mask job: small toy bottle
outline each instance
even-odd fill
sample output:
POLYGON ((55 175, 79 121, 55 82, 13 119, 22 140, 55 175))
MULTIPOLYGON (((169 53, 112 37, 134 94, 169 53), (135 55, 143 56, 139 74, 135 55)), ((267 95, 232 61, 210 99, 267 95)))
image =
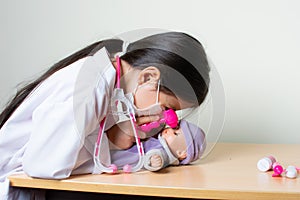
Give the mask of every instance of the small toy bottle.
POLYGON ((272 169, 273 168, 273 164, 277 161, 276 160, 273 156, 267 156, 269 157, 265 157, 261 159, 257 162, 257 167, 260 171, 265 172, 272 169))

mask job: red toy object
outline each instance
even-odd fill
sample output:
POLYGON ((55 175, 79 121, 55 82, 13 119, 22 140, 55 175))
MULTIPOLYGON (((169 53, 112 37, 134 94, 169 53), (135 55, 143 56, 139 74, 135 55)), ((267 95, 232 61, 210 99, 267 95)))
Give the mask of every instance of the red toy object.
POLYGON ((158 128, 161 124, 165 123, 166 124, 172 128, 176 128, 178 124, 178 117, 176 113, 173 109, 168 109, 170 110, 163 111, 163 116, 160 120, 152 122, 145 124, 142 125, 138 127, 141 131, 146 132, 148 132, 155 128, 158 128))

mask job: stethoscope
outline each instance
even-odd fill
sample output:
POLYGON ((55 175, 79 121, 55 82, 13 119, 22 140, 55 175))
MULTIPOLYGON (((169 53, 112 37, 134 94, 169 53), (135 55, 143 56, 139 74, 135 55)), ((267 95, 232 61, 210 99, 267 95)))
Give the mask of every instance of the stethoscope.
MULTIPOLYGON (((140 137, 138 134, 136 124, 136 120, 135 115, 133 109, 129 106, 125 106, 125 109, 123 113, 124 114, 129 118, 132 126, 138 152, 139 156, 139 160, 137 164, 134 166, 127 164, 123 166, 123 170, 125 173, 129 173, 138 171, 143 167, 144 161, 144 149, 141 142, 140 137)), ((95 142, 94 155, 94 161, 95 165, 101 172, 110 173, 117 173, 118 171, 118 167, 114 164, 109 165, 111 166, 104 166, 101 161, 100 159, 101 153, 101 146, 103 141, 103 137, 105 133, 104 129, 106 122, 106 118, 105 118, 100 122, 100 126, 96 143, 95 142)), ((117 63, 117 78, 116 89, 120 89, 120 70, 121 62, 120 64, 120 59, 117 55, 116 59, 117 63)), ((116 102, 111 102, 116 104, 120 104, 119 103, 126 105, 131 105, 126 101, 130 101, 125 98, 124 99, 120 99, 116 102)))

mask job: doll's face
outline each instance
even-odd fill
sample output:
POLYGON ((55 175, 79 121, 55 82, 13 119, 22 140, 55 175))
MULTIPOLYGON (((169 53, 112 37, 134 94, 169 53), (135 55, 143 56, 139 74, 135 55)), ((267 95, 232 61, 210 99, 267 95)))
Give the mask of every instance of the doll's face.
POLYGON ((180 160, 185 158, 186 156, 186 152, 187 146, 184 134, 183 133, 181 128, 177 129, 167 128, 162 131, 161 136, 164 138, 172 153, 180 159, 180 160))

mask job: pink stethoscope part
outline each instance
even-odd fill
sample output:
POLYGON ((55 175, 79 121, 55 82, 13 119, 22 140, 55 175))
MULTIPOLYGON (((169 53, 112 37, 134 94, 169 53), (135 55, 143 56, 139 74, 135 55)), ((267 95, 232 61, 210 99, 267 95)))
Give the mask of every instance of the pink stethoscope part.
POLYGON ((172 128, 176 128, 178 125, 178 119, 177 115, 175 111, 171 109, 168 110, 164 111, 163 112, 163 118, 160 119, 160 120, 152 122, 145 124, 142 125, 138 127, 141 131, 146 132, 150 132, 152 129, 157 128, 162 124, 166 124, 172 128))
MULTIPOLYGON (((115 164, 111 164, 109 167, 104 166, 101 162, 100 158, 101 154, 101 149, 100 147, 102 142, 106 120, 106 118, 104 118, 100 123, 100 125, 97 140, 95 145, 94 154, 94 161, 95 165, 99 168, 101 172, 112 173, 117 173, 118 169, 118 168, 115 164)), ((137 131, 136 124, 136 120, 134 115, 131 111, 129 115, 129 116, 131 124, 132 125, 138 151, 139 156, 139 160, 137 164, 134 166, 127 164, 123 167, 123 171, 126 173, 135 172, 139 170, 143 167, 144 159, 144 150, 137 131)), ((120 68, 121 64, 120 59, 117 55, 117 79, 116 88, 120 88, 120 68)))

